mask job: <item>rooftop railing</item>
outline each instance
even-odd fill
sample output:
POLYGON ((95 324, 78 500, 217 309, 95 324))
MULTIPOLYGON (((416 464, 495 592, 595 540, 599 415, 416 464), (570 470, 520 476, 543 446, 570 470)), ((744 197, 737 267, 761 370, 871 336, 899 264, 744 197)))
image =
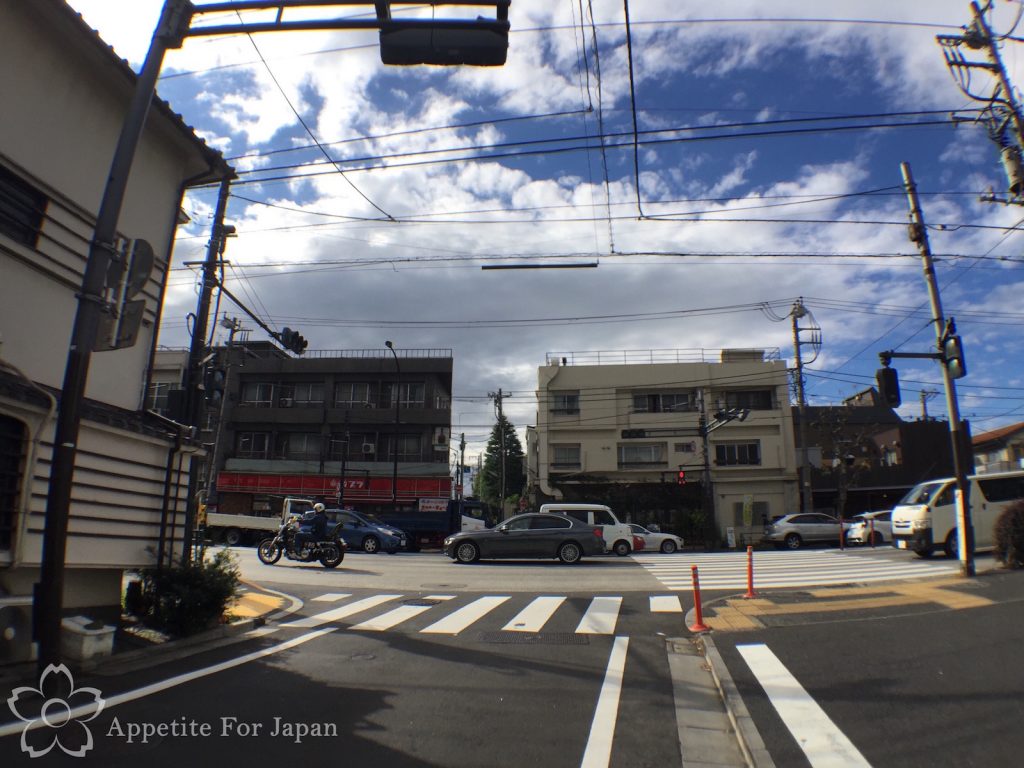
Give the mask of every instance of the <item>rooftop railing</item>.
POLYGON ((622 350, 599 350, 568 352, 546 352, 546 365, 609 365, 687 363, 753 362, 781 360, 780 348, 776 348, 712 349, 697 348, 679 349, 622 350))

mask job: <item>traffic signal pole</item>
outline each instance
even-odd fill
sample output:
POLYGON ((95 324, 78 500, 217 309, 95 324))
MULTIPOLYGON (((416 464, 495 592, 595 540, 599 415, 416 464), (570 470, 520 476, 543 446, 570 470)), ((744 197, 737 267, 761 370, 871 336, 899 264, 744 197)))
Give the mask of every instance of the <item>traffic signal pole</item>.
POLYGON ((970 577, 975 576, 974 547, 974 535, 971 518, 966 466, 965 445, 955 383, 945 353, 947 326, 944 316, 928 238, 914 180, 908 162, 902 162, 901 169, 910 210, 910 239, 917 245, 922 257, 925 282, 928 288, 944 384, 957 490, 958 548, 961 576, 970 577))

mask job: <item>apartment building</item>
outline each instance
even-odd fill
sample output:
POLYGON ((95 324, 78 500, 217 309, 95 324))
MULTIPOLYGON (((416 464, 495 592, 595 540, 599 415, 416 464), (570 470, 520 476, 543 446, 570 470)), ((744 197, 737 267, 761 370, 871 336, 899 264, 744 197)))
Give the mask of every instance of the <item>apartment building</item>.
POLYGON ((549 500, 606 502, 632 521, 657 524, 694 540, 709 537, 725 541, 730 528, 738 538, 751 537, 762 529, 762 519, 797 509, 796 468, 787 369, 777 350, 727 349, 723 350, 663 350, 550 354, 538 373, 537 424, 527 430, 527 459, 531 501, 536 504, 549 500), (710 507, 714 508, 710 522, 703 514, 710 507))
POLYGON ((420 507, 428 500, 446 502, 451 496, 450 455, 451 396, 453 361, 450 349, 374 349, 307 351, 302 358, 292 357, 268 341, 241 341, 231 347, 218 349, 218 358, 225 367, 225 394, 220 419, 214 411, 207 422, 203 440, 215 448, 210 474, 211 502, 220 512, 243 514, 279 511, 284 496, 318 497, 369 512, 420 507))
POLYGON ((1004 427, 979 434, 973 437, 972 441, 977 469, 978 473, 1014 471, 1024 468, 1024 423, 1016 423, 1004 427))
MULTIPOLYGON (((115 147, 136 82, 134 72, 61 0, 2 3, 0 34, 0 104, 0 307, 0 663, 31 657, 31 595, 39 577, 56 410, 69 351, 68 347, 97 213, 115 147)), ((89 371, 73 476, 65 565, 65 609, 109 620, 119 615, 122 571, 154 564, 154 550, 180 545, 187 493, 189 454, 196 449, 165 423, 144 413, 144 396, 183 194, 188 185, 215 182, 232 172, 219 153, 205 145, 164 102, 155 99, 137 151, 119 221, 117 250, 145 239, 155 253, 148 280, 140 270, 138 332, 134 345, 115 348, 104 322, 89 371)))

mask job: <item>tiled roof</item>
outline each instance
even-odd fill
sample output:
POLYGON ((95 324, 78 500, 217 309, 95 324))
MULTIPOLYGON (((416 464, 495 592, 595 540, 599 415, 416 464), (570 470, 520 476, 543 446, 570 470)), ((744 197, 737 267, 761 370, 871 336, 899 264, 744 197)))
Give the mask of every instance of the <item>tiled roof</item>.
POLYGON ((976 446, 1001 440, 1016 433, 1024 431, 1024 422, 1021 422, 994 430, 978 434, 972 437, 972 444, 976 446))

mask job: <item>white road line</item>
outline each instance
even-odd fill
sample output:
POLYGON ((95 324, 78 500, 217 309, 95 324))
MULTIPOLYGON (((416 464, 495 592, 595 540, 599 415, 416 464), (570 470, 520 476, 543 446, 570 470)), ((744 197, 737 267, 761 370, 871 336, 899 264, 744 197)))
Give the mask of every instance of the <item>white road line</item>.
POLYGON ((622 601, 621 597, 598 596, 593 598, 589 607, 576 630, 576 634, 598 634, 609 635, 614 633, 615 627, 622 601))
POLYGON ((581 763, 581 768, 605 768, 609 765, 621 691, 629 638, 618 636, 614 641, 596 707, 586 748, 581 763))
POLYGON ((327 593, 312 599, 315 602, 334 602, 352 596, 348 593, 327 593))
POLYGON ((431 634, 457 634, 509 599, 509 596, 486 596, 478 599, 456 611, 443 619, 425 628, 420 632, 431 634))
MULTIPOLYGON (((374 618, 353 626, 349 629, 364 631, 385 631, 403 622, 413 618, 431 609, 433 605, 403 605, 374 618)), ((445 600, 454 599, 452 595, 443 596, 435 595, 426 599, 435 600, 445 600)))
POLYGON ((530 603, 506 625, 502 629, 506 631, 539 632, 554 613, 567 598, 563 596, 541 596, 536 598, 530 603))
POLYGON ((738 650, 758 680, 784 723, 814 768, 870 768, 870 764, 765 644, 737 645, 738 650))
MULTIPOLYGON (((304 634, 274 646, 257 651, 207 667, 178 675, 134 690, 101 699, 104 710, 160 692, 194 680, 214 674, 297 646, 335 631, 335 628, 326 628, 304 634)), ((44 723, 43 718, 28 724, 22 721, 0 724, 0 738, 26 730, 41 727, 44 723)), ((68 715, 69 720, 78 720, 97 711, 96 702, 73 708, 68 715)))
POLYGON ((682 606, 679 597, 675 595, 661 596, 652 596, 649 597, 650 605, 650 612, 655 613, 682 613, 682 606))
POLYGON ((352 603, 311 616, 282 624, 283 627, 306 628, 319 626, 323 624, 345 618, 353 614, 369 609, 386 602, 402 597, 402 595, 390 594, 377 595, 359 600, 352 603))

